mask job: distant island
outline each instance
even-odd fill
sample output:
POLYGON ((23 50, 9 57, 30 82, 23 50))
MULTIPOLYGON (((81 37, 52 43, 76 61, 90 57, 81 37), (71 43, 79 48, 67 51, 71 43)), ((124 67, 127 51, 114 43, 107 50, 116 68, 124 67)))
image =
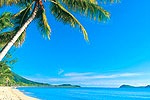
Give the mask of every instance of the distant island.
MULTIPOLYGON (((53 85, 46 83, 35 82, 22 77, 13 72, 12 71, 13 76, 13 80, 10 80, 8 84, 8 86, 23 87, 81 87, 78 85, 65 84, 57 85, 53 85)), ((5 86, 7 85, 3 84, 3 82, 0 82, 0 86, 5 86)))
POLYGON ((80 87, 82 86, 76 85, 67 84, 63 84, 61 85, 51 85, 51 87, 80 87))
POLYGON ((144 86, 137 86, 139 87, 128 85, 122 85, 118 88, 150 88, 150 85, 144 86))

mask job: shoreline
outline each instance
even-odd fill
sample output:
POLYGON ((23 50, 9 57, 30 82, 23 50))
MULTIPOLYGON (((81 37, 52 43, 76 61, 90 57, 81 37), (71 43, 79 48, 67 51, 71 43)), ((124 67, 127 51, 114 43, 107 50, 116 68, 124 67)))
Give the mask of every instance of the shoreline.
POLYGON ((12 87, 0 87, 0 100, 39 100, 41 99, 34 98, 26 95, 18 89, 16 89, 12 87))

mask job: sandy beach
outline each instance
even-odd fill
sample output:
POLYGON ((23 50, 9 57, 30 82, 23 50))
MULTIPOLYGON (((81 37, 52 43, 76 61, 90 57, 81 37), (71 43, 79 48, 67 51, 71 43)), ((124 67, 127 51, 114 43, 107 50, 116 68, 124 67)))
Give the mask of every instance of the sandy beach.
POLYGON ((0 100, 40 100, 32 97, 30 97, 25 95, 17 89, 13 89, 12 87, 0 87, 0 100))

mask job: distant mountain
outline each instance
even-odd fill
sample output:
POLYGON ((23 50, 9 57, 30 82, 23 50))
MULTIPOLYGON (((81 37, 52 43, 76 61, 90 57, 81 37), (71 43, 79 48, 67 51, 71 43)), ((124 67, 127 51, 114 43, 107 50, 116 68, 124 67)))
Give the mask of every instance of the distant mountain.
POLYGON ((150 85, 148 85, 144 88, 150 88, 150 85))
POLYGON ((144 86, 137 86, 139 87, 128 85, 122 85, 118 88, 150 88, 150 85, 144 86))
POLYGON ((63 87, 81 87, 79 85, 75 85, 67 84, 61 84, 63 85, 58 85, 56 86, 63 87))
POLYGON ((134 86, 126 85, 122 85, 118 88, 134 88, 134 86))
POLYGON ((46 83, 35 82, 24 78, 14 73, 13 72, 14 79, 13 79, 16 83, 18 85, 26 85, 24 84, 31 86, 29 85, 33 86, 32 85, 42 86, 40 85, 50 86, 50 84, 46 83))

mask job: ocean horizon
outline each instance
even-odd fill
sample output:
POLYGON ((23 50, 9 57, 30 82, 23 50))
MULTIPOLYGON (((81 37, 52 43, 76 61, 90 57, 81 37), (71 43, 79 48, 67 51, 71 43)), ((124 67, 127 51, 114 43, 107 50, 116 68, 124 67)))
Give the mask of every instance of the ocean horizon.
POLYGON ((90 87, 84 87, 78 88, 70 87, 72 88, 64 87, 19 87, 16 89, 18 89, 26 95, 36 98, 40 99, 41 100, 150 100, 150 88, 108 88, 90 87))

